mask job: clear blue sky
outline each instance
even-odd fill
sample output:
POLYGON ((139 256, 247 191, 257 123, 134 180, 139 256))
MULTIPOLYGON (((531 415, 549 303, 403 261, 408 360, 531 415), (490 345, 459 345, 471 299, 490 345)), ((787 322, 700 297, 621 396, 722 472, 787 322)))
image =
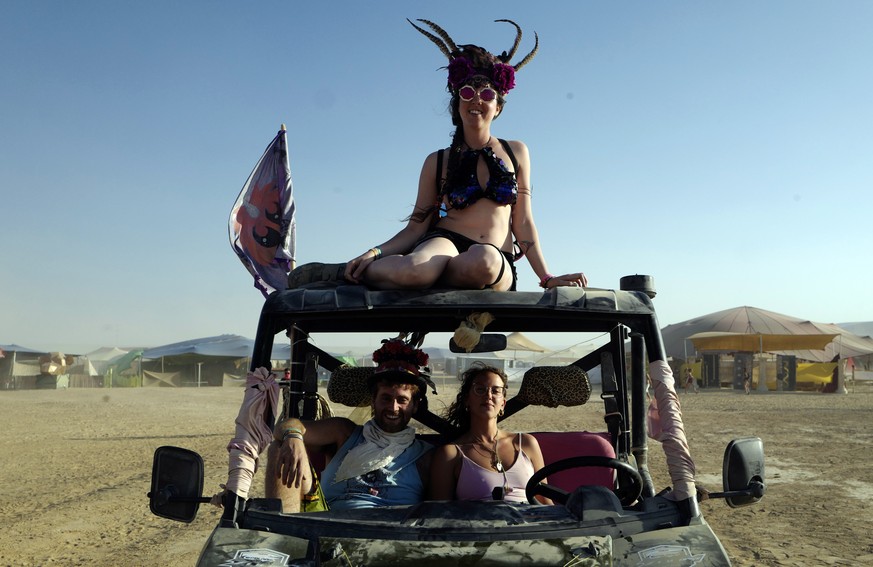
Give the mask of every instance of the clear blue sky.
MULTIPOLYGON (((873 198, 872 3, 865 1, 684 1, 474 2, 116 1, 0 1, 0 208, 0 343, 81 353, 103 346, 152 346, 228 332, 253 337, 262 297, 227 242, 227 216, 242 184, 279 125, 286 122, 298 213, 298 261, 345 261, 395 234, 413 203, 420 166, 427 153, 448 144, 451 131, 442 54, 407 24, 405 17, 436 20, 460 43, 477 43, 498 52, 511 46, 514 29, 493 19, 514 18, 527 32, 520 51, 530 50, 535 30, 542 40, 539 56, 521 71, 504 113, 493 126, 497 136, 525 141, 531 149, 535 215, 551 272, 585 271, 594 287, 617 287, 621 276, 638 272, 655 276, 660 323, 666 325, 718 310, 748 305, 822 322, 873 321, 870 217, 873 198)), ((536 277, 524 261, 519 267, 521 290, 536 290, 536 277)))

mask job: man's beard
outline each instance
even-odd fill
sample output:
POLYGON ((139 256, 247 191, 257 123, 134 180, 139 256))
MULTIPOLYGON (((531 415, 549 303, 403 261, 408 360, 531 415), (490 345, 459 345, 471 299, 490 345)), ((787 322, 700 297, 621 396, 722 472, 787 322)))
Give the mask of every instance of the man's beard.
POLYGON ((408 420, 405 420, 402 413, 398 414, 398 419, 388 420, 385 419, 385 414, 384 412, 373 417, 377 426, 383 431, 387 433, 396 433, 405 429, 408 424, 408 420))

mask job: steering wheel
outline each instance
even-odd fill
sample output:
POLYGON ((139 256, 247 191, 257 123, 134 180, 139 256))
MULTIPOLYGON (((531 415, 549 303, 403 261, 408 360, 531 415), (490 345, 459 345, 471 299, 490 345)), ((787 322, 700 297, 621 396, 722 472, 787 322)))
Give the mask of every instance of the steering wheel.
POLYGON ((618 497, 623 506, 629 505, 636 501, 642 493, 643 481, 639 471, 629 463, 612 458, 600 456, 577 456, 556 461, 535 472, 528 482, 525 489, 528 502, 532 504, 536 503, 534 499, 535 495, 541 495, 561 504, 566 504, 571 493, 552 485, 542 484, 541 480, 555 473, 570 469, 586 467, 603 467, 612 469, 629 476, 631 481, 629 486, 612 490, 618 497))

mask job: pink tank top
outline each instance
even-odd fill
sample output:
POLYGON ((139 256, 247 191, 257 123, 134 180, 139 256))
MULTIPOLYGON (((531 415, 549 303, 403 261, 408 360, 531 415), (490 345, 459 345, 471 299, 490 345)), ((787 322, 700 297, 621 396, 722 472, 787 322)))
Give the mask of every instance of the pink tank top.
POLYGON ((484 468, 467 457, 458 446, 458 450, 462 457, 462 462, 456 489, 456 499, 461 500, 492 500, 492 492, 495 487, 504 486, 505 490, 504 500, 511 502, 526 502, 525 489, 527 482, 534 473, 533 464, 521 448, 521 434, 519 434, 519 454, 512 466, 503 473, 484 468))

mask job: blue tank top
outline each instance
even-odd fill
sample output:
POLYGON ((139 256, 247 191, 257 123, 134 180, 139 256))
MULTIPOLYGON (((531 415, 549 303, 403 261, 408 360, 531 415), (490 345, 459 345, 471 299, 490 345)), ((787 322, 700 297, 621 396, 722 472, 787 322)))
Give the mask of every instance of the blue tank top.
POLYGON ((372 471, 357 477, 338 482, 333 482, 339 465, 351 449, 364 441, 362 426, 358 426, 324 470, 321 477, 322 490, 330 509, 336 510, 417 504, 423 500, 424 487, 415 464, 418 459, 433 447, 429 444, 418 439, 386 467, 372 471))

